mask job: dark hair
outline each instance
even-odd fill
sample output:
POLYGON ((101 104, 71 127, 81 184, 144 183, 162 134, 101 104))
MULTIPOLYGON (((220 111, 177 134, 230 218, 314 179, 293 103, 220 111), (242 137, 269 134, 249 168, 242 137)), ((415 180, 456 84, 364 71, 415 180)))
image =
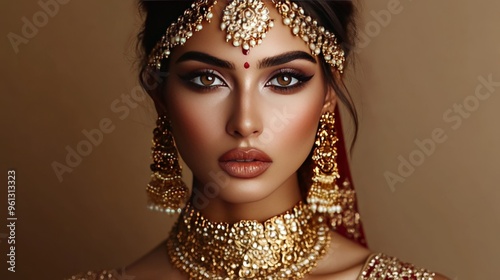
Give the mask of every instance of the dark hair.
MULTIPOLYGON (((162 96, 155 96, 156 93, 148 90, 147 82, 149 70, 148 65, 148 57, 156 44, 161 38, 170 24, 176 21, 179 16, 191 5, 193 1, 152 0, 139 0, 139 5, 140 9, 145 16, 144 24, 138 36, 138 48, 140 56, 140 73, 139 77, 142 85, 155 101, 163 100, 162 96)), ((350 57, 350 53, 356 37, 355 30, 355 6, 352 0, 328 0, 324 1, 312 0, 293 0, 290 2, 300 2, 299 5, 304 9, 305 13, 317 20, 319 24, 335 34, 339 43, 345 51, 347 62, 351 61, 350 57)), ((346 107, 350 113, 353 119, 355 128, 354 136, 352 142, 354 143, 357 135, 358 119, 355 107, 344 83, 342 79, 337 79, 331 70, 331 66, 326 63, 324 59, 320 59, 326 85, 333 88, 338 98, 346 107)), ((309 185, 311 169, 311 162, 307 159, 298 172, 302 185, 309 185)), ((307 191, 303 188, 303 192, 307 191)))

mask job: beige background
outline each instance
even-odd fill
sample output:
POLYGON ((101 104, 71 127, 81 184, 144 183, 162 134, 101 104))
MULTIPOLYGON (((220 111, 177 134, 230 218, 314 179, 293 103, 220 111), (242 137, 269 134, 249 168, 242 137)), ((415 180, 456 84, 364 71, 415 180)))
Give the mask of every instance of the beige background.
MULTIPOLYGON (((135 34, 139 24, 133 0, 83 1, 66 1, 45 23, 38 1, 3 1, 0 5, 1 63, 0 78, 1 99, 0 120, 2 131, 0 152, 2 180, 0 224, 6 223, 6 172, 13 168, 17 175, 16 274, 6 272, 6 226, 0 226, 0 279, 57 279, 80 270, 103 267, 121 267, 145 253, 167 235, 172 219, 145 209, 145 185, 149 179, 150 143, 155 113, 149 101, 140 101, 134 63, 135 34), (113 132, 103 133, 103 141, 92 146, 87 155, 59 180, 51 167, 52 162, 66 163, 67 147, 74 149, 87 138, 83 132, 98 129, 102 119, 107 119, 113 132), (10 32, 23 36, 23 16, 32 22, 36 14, 38 27, 16 53, 8 38, 10 32)), ((352 165, 368 240, 373 250, 385 252, 444 273, 453 279, 497 279, 496 264, 500 250, 499 191, 500 137, 500 86, 493 87, 490 96, 474 104, 474 93, 481 76, 500 82, 500 38, 498 34, 500 1, 369 0, 364 3, 361 14, 361 46, 357 50, 357 71, 349 73, 351 90, 356 99, 361 117, 359 138, 354 150, 352 165), (415 167, 413 172, 391 187, 383 176, 385 172, 398 173, 401 157, 409 161, 412 154, 415 167), (415 141, 431 138, 434 129, 441 129, 441 143, 435 142, 435 149, 423 157, 415 141), (470 111, 462 116, 450 110, 465 100, 470 111), (380 11, 391 16, 380 21, 380 11)))

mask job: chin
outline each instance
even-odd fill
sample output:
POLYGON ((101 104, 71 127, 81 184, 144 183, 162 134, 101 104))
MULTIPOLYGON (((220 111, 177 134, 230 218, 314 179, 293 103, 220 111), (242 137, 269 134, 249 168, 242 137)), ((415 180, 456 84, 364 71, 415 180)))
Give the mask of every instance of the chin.
POLYGON ((272 167, 262 174, 253 178, 240 178, 231 176, 227 173, 221 170, 209 172, 210 176, 206 177, 196 177, 196 172, 193 187, 192 200, 199 209, 204 208, 211 203, 222 204, 230 204, 234 206, 240 205, 246 207, 255 206, 257 212, 262 207, 269 208, 283 207, 283 203, 289 206, 290 203, 296 203, 300 196, 300 192, 296 174, 291 167, 289 170, 274 170, 272 167))
POLYGON ((256 179, 242 181, 241 179, 236 179, 231 181, 225 188, 221 190, 219 194, 218 199, 223 201, 227 203, 236 204, 242 204, 258 202, 264 200, 272 194, 279 186, 274 187, 268 182, 258 182, 261 180, 254 180, 256 179))

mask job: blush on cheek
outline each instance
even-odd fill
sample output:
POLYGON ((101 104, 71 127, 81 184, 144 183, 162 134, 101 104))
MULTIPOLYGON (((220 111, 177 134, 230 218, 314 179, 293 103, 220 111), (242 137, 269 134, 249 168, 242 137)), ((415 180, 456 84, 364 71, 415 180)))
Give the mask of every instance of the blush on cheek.
POLYGON ((198 105, 200 102, 193 97, 191 97, 183 92, 177 92, 171 95, 168 100, 169 110, 171 119, 175 127, 177 127, 176 131, 188 138, 199 137, 203 134, 203 128, 205 127, 203 121, 206 120, 207 112, 205 112, 206 108, 198 105))
MULTIPOLYGON (((304 109, 288 112, 289 121, 283 124, 282 131, 276 134, 280 140, 279 141, 280 146, 287 151, 294 151, 299 158, 303 157, 303 162, 309 153, 313 145, 321 112, 321 107, 311 106, 306 109, 304 109)), ((276 128, 277 121, 274 125, 276 128)), ((270 126, 272 130, 272 124, 270 126)))
POLYGON ((298 135, 302 135, 304 136, 311 135, 315 135, 321 114, 321 111, 323 107, 323 102, 319 95, 316 94, 315 99, 308 102, 306 101, 302 103, 302 106, 296 107, 295 114, 296 116, 291 123, 291 129, 294 129, 298 135))
POLYGON ((177 100, 178 102, 173 103, 171 109, 171 116, 174 127, 174 134, 179 150, 183 152, 185 160, 189 160, 188 157, 198 158, 214 150, 214 144, 220 143, 221 135, 225 132, 220 120, 221 118, 220 114, 215 114, 214 109, 210 106, 206 106, 206 103, 201 102, 201 106, 199 101, 193 102, 186 100, 177 100))
MULTIPOLYGON (((319 120, 319 116, 317 110, 309 112, 305 112, 297 117, 297 118, 290 127, 291 132, 294 134, 296 139, 304 144, 304 142, 313 143, 316 135, 317 127, 319 120)), ((311 147, 306 147, 308 153, 311 147)))
POLYGON ((174 101, 170 104, 169 114, 172 124, 174 137, 178 147, 186 146, 190 146, 192 139, 196 139, 200 137, 203 133, 202 128, 202 124, 198 121, 198 117, 194 114, 192 110, 174 101))

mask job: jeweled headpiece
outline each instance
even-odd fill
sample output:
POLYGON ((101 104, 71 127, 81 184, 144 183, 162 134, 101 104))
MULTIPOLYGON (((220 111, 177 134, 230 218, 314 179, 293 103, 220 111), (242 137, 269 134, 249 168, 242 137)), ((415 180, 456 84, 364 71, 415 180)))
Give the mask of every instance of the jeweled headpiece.
POLYGON ((267 31, 274 26, 274 21, 269 16, 269 11, 262 1, 258 0, 237 1, 235 0, 230 3, 224 10, 220 29, 227 32, 226 39, 227 42, 232 41, 233 46, 237 47, 241 46, 245 54, 249 52, 250 47, 253 47, 262 43, 262 39, 265 38, 267 31))
MULTIPOLYGON (((267 32, 274 26, 274 21, 269 16, 269 10, 261 0, 233 0, 224 8, 220 29, 226 32, 226 40, 236 47, 241 47, 245 55, 252 47, 259 45, 265 37, 267 32)), ((319 25, 317 21, 306 15, 304 9, 297 4, 289 1, 271 0, 277 10, 282 17, 283 24, 290 27, 292 34, 301 38, 308 46, 312 55, 317 56, 321 54, 327 63, 336 68, 342 73, 344 68, 345 54, 338 43, 335 35, 319 25)), ((204 21, 210 23, 213 16, 212 9, 218 0, 197 0, 173 23, 169 26, 159 42, 155 46, 149 57, 148 65, 154 69, 160 69, 162 65, 162 60, 167 59, 175 46, 182 45, 193 36, 194 32, 202 30, 204 21)))

